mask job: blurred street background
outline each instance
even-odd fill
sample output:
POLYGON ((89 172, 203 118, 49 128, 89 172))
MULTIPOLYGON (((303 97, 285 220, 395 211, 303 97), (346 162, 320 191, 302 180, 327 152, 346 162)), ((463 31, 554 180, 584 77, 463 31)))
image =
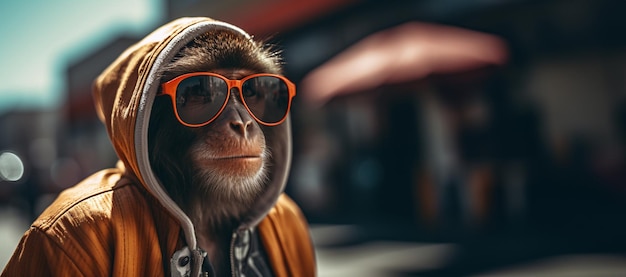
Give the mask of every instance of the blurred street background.
POLYGON ((107 2, 60 0, 53 4, 39 0, 0 3, 0 58, 3 62, 0 79, 0 269, 5 265, 24 231, 59 192, 95 172, 114 165, 117 159, 93 107, 90 82, 124 50, 166 21, 183 16, 206 16, 232 23, 275 46, 284 55, 285 73, 299 88, 291 114, 294 134, 294 156, 287 192, 298 203, 309 220, 317 251, 320 276, 626 276, 626 35, 625 0, 416 0, 412 1, 336 0, 306 1, 274 0, 254 1, 136 0, 107 2))

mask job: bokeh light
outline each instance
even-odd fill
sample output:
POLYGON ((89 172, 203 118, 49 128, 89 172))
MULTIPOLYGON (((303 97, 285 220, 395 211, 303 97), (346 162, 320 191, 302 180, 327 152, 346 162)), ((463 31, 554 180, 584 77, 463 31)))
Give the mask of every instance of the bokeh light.
POLYGON ((24 171, 24 165, 22 161, 19 156, 13 153, 9 152, 2 152, 0 155, 0 180, 10 181, 12 182, 19 181, 23 177, 24 171))

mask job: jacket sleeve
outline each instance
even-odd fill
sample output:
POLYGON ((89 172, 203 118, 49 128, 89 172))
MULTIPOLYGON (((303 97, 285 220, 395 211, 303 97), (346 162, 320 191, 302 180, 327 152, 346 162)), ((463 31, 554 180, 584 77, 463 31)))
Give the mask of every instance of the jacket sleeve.
POLYGON ((309 277, 316 276, 316 260, 314 247, 310 235, 307 221, 298 206, 287 195, 282 194, 277 203, 264 220, 259 225, 260 235, 274 272, 278 276, 294 276, 309 277))
POLYGON ((2 272, 1 277, 22 276, 84 276, 75 263, 61 247, 49 238, 46 234, 36 227, 31 227, 24 235, 18 245, 13 255, 2 272))

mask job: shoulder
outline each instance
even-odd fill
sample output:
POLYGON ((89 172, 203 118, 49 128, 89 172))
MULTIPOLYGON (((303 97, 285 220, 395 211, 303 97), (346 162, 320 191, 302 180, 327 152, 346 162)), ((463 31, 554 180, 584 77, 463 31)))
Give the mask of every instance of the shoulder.
POLYGON ((55 229, 66 232, 74 227, 83 226, 86 224, 93 223, 103 224, 110 220, 115 205, 120 202, 127 202, 137 204, 142 202, 142 191, 128 180, 122 178, 120 172, 113 169, 106 169, 98 172, 86 178, 80 183, 61 192, 55 200, 45 209, 32 226, 46 233, 55 233, 55 229))
POLYGON ((309 233, 308 224, 298 205, 283 192, 276 204, 270 211, 266 217, 258 226, 261 238, 273 268, 276 276, 315 276, 316 268, 315 253, 312 241, 309 233))
POLYGON ((18 276, 111 276, 111 270, 125 276, 137 276, 142 275, 157 276, 163 274, 140 274, 140 272, 160 271, 162 267, 143 267, 136 262, 137 257, 147 258, 149 262, 159 261, 163 255, 160 251, 167 247, 168 251, 175 246, 179 238, 177 226, 141 185, 124 177, 114 169, 107 169, 94 174, 75 186, 63 191, 57 198, 40 216, 22 238, 10 263, 11 272, 23 272, 30 269, 37 273, 18 276), (163 233, 164 238, 157 237, 163 233), (132 272, 127 274, 119 272, 132 272))
POLYGON ((279 198, 277 202, 273 208, 269 212, 268 216, 272 217, 290 219, 298 218, 304 220, 304 217, 299 207, 290 197, 283 193, 279 198))
POLYGON ((50 275, 61 276, 106 276, 110 266, 112 253, 114 252, 113 239, 115 235, 115 215, 117 202, 142 203, 140 190, 130 182, 121 177, 118 171, 112 169, 101 171, 92 175, 75 186, 63 191, 32 225, 22 238, 15 252, 7 266, 7 276, 13 276, 13 272, 18 272, 24 276, 50 275))
POLYGON ((265 218, 260 222, 259 227, 264 236, 269 237, 273 236, 280 237, 280 240, 285 241, 291 240, 298 243, 305 243, 307 244, 311 242, 308 223, 305 217, 299 207, 293 200, 283 193, 280 197, 276 204, 269 212, 265 218))

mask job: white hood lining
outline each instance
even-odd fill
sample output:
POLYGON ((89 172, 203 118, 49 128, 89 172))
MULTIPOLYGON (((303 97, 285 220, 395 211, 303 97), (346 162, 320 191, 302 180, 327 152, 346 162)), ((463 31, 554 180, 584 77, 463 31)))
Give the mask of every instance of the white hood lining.
POLYGON ((187 244, 190 249, 197 249, 197 242, 194 227, 190 219, 169 196, 154 174, 149 161, 148 140, 148 130, 152 106, 160 83, 159 69, 171 61, 178 51, 185 45, 200 34, 212 29, 222 27, 234 30, 244 35, 250 39, 250 35, 241 29, 233 25, 227 23, 216 21, 202 21, 189 26, 170 41, 166 47, 159 53, 147 76, 145 84, 141 92, 142 93, 140 103, 137 114, 137 118, 135 130, 135 141, 136 157, 140 173, 146 183, 146 186, 150 191, 172 215, 178 219, 183 229, 187 244))

